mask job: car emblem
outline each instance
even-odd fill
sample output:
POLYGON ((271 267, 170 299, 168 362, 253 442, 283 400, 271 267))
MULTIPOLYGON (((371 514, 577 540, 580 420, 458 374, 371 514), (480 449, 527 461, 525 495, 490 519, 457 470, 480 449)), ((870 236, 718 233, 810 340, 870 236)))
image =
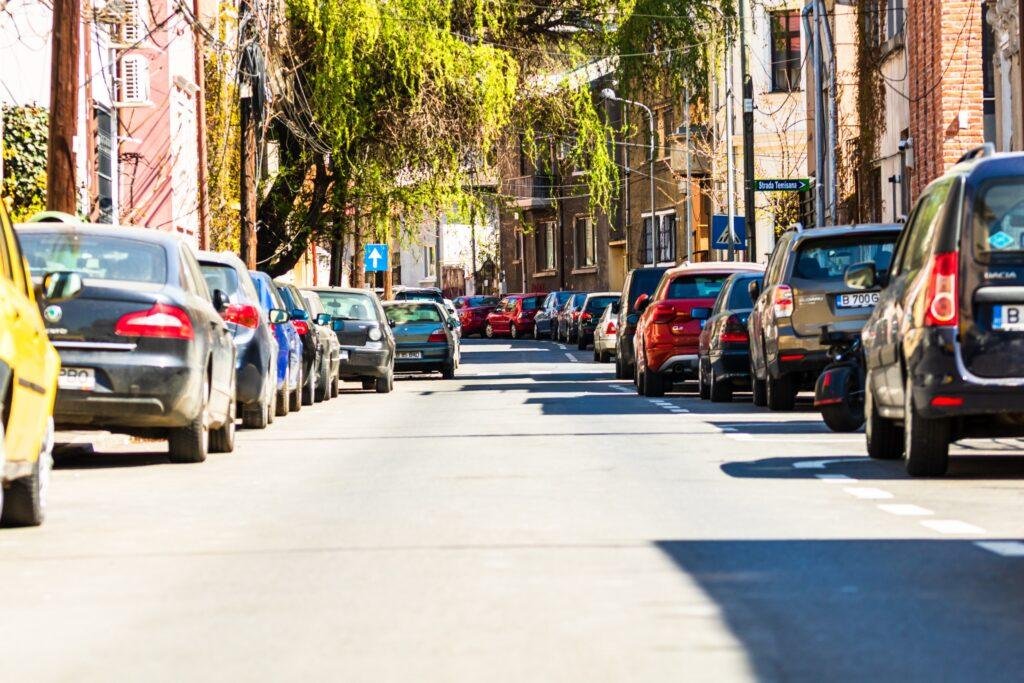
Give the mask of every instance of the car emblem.
POLYGON ((60 306, 55 305, 51 305, 44 308, 43 315, 47 322, 55 324, 61 320, 63 312, 60 306))

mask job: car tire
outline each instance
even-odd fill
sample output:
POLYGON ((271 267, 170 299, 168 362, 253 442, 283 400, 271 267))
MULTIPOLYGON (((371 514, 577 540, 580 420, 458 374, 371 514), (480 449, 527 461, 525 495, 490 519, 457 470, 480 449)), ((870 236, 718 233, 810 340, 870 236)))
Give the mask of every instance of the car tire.
POLYGON ((943 419, 932 419, 921 416, 914 405, 911 383, 908 379, 905 391, 904 426, 904 449, 907 473, 914 477, 942 477, 947 473, 949 461, 950 429, 950 421, 943 419))
POLYGON ((236 402, 232 396, 228 417, 224 424, 219 428, 210 431, 209 438, 209 453, 229 453, 233 452, 235 447, 236 409, 236 402))
POLYGON ((376 379, 373 387, 378 394, 388 394, 393 390, 394 384, 394 370, 389 370, 385 375, 376 379))
MULTIPOLYGON (((821 407, 822 419, 832 432, 847 433, 858 430, 865 422, 865 412, 863 402, 853 399, 853 394, 857 387, 848 385, 844 391, 844 397, 841 402, 821 407)), ((847 378, 850 384, 856 381, 851 373, 847 378)))
POLYGON ((865 431, 867 451, 870 458, 877 460, 897 460, 903 458, 904 436, 902 427, 893 421, 883 417, 876 408, 872 389, 869 380, 865 388, 865 406, 866 424, 865 431))
POLYGON ((289 408, 291 412, 299 412, 302 407, 302 396, 304 384, 304 380, 302 368, 300 362, 299 367, 299 375, 295 390, 291 392, 289 404, 289 408))
POLYGON ((340 381, 339 377, 335 376, 330 383, 330 398, 337 398, 340 394, 340 381))
POLYGON ((640 381, 640 391, 641 395, 652 398, 665 396, 665 381, 663 376, 658 372, 645 369, 641 374, 640 381))
POLYGON ((769 377, 766 382, 767 386, 767 407, 773 411, 790 411, 794 409, 796 393, 793 376, 788 374, 783 374, 777 379, 769 377))
POLYGON ((515 340, 519 338, 519 334, 516 326, 513 322, 510 326, 510 335, 511 339, 515 340))
POLYGON ((455 378, 456 367, 454 361, 446 363, 441 370, 442 378, 446 380, 451 380, 455 378))
POLYGON ((629 375, 626 370, 625 365, 620 358, 616 355, 615 366, 615 373, 616 379, 622 380, 629 379, 629 375))
MULTIPOLYGON (((46 499, 50 474, 53 461, 52 457, 54 432, 51 419, 41 447, 39 456, 34 464, 30 475, 10 482, 7 489, 0 493, 0 506, 3 510, 0 514, 0 526, 9 527, 21 527, 38 526, 44 521, 46 508, 46 499)), ((0 427, 0 440, 3 439, 4 430, 0 427)))
POLYGON ((492 325, 489 323, 487 323, 484 332, 484 336, 488 339, 494 339, 494 331, 492 325))
POLYGON ((208 380, 204 382, 203 393, 203 403, 198 415, 187 425, 169 430, 168 437, 168 445, 170 461, 176 463, 198 463, 206 460, 210 444, 210 433, 207 422, 207 417, 209 394, 208 380))
POLYGON ((595 345, 593 353, 593 362, 600 363, 604 362, 604 358, 603 353, 599 353, 595 345))
POLYGON ((331 398, 331 393, 329 369, 329 363, 322 359, 320 372, 319 372, 314 394, 314 402, 321 403, 331 398))
POLYGON ((588 345, 584 336, 580 335, 579 334, 577 342, 577 347, 579 351, 584 351, 587 349, 588 345))
POLYGON ((311 369, 309 376, 305 378, 305 381, 301 388, 301 402, 303 406, 309 406, 314 405, 317 388, 319 371, 316 364, 311 369))
POLYGON ((283 417, 288 415, 290 406, 290 393, 288 389, 290 382, 289 373, 286 371, 284 380, 281 387, 276 390, 275 395, 274 416, 283 417))
POLYGON ((733 400, 733 387, 731 382, 717 378, 713 369, 710 371, 709 390, 708 388, 709 398, 712 403, 731 403, 733 400))
POLYGON ((242 410, 242 426, 246 429, 263 429, 268 426, 270 411, 266 402, 261 401, 249 406, 244 406, 242 410))

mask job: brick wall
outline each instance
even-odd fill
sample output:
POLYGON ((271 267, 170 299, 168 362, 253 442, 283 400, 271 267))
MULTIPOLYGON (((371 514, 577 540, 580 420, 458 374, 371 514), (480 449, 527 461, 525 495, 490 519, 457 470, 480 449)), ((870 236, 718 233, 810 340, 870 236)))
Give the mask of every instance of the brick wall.
POLYGON ((927 184, 943 173, 965 152, 983 143, 982 16, 980 0, 910 0, 907 4, 907 43, 909 54, 910 131, 914 141, 914 166, 911 176, 911 194, 915 199, 927 184), (960 112, 965 112, 968 118, 966 129, 960 129, 960 112))

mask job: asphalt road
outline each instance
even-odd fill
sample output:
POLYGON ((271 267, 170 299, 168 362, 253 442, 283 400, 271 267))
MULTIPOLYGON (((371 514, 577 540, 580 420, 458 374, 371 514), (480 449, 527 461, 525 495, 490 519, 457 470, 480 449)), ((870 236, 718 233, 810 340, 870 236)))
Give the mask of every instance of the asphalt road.
POLYGON ((773 415, 742 402, 714 407, 682 392, 658 401, 643 399, 586 354, 547 343, 471 341, 457 380, 407 378, 389 397, 349 390, 339 400, 302 410, 262 432, 240 432, 238 450, 200 465, 170 465, 160 445, 146 444, 67 456, 53 476, 48 522, 40 529, 0 530, 0 678, 13 681, 128 680, 548 681, 703 680, 856 681, 1019 680, 1024 662, 1024 453, 1017 442, 976 442, 958 450, 948 480, 908 481, 898 464, 867 462, 861 435, 828 434, 808 405, 789 415, 773 415))

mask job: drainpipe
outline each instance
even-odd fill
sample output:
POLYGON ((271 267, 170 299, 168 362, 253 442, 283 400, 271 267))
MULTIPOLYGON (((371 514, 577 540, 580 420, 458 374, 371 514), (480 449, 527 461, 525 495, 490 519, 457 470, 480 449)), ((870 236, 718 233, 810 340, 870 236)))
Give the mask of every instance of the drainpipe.
MULTIPOLYGON (((207 172, 207 160, 205 98, 205 81, 202 55, 204 42, 200 30, 194 30, 194 78, 198 89, 195 96, 197 137, 197 154, 198 158, 197 169, 199 236, 200 249, 210 249, 208 181, 207 172)), ((201 21, 200 6, 200 0, 193 0, 192 12, 196 22, 201 21)))
POLYGON ((812 29, 810 16, 814 10, 814 0, 810 0, 801 13, 804 31, 810 43, 809 47, 812 51, 811 60, 813 71, 814 104, 813 111, 814 133, 815 183, 815 225, 820 226, 824 225, 825 199, 823 178, 825 170, 823 135, 822 129, 824 104, 822 94, 822 82, 820 64, 820 48, 818 40, 812 29))
POLYGON ((691 158, 692 154, 691 141, 690 89, 688 84, 684 92, 684 99, 682 103, 685 118, 686 134, 685 142, 686 158, 686 193, 685 224, 686 236, 685 241, 687 262, 692 262, 693 258, 692 229, 692 177, 691 158))
MULTIPOLYGON (((829 174, 828 179, 828 209, 832 225, 837 221, 838 203, 837 168, 838 126, 837 110, 838 90, 836 54, 831 27, 823 0, 816 0, 820 34, 823 38, 828 57, 828 93, 829 93, 827 126, 829 139, 826 151, 829 174)), ((822 68, 824 68, 824 58, 819 51, 819 56, 822 60, 822 68)))

